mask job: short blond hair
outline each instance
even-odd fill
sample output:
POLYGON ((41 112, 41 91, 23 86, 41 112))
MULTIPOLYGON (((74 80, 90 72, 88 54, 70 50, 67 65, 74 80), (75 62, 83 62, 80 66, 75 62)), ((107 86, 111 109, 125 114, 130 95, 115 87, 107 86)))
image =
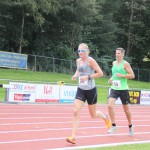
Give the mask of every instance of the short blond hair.
POLYGON ((81 43, 81 45, 80 43, 78 47, 81 46, 85 48, 87 50, 88 54, 90 53, 88 45, 85 43, 81 43))

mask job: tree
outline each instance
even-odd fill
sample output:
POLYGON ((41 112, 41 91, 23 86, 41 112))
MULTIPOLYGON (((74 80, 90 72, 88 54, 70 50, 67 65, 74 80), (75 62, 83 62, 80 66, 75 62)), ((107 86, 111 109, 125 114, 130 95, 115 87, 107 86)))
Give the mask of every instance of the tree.
MULTIPOLYGON (((57 11, 58 5, 57 0, 52 0, 54 1, 48 0, 14 0, 10 1, 8 0, 4 2, 0 2, 8 9, 4 9, 3 13, 6 14, 8 12, 11 19, 8 20, 6 17, 5 22, 7 22, 6 26, 5 27, 9 30, 6 30, 6 35, 10 35, 11 34, 10 39, 9 36, 7 37, 9 40, 9 44, 11 43, 15 43, 12 45, 17 45, 12 47, 19 49, 18 53, 22 53, 22 47, 24 47, 28 45, 29 44, 28 39, 23 38, 28 31, 29 34, 28 30, 30 30, 30 29, 25 27, 26 24, 25 19, 26 19, 32 23, 32 24, 29 25, 34 26, 34 28, 39 27, 37 26, 41 27, 45 21, 45 19, 43 15, 52 12, 56 13, 57 11), (10 33, 14 32, 14 34, 12 34, 10 33), (13 31, 12 29, 13 26, 13 31)), ((32 30, 31 33, 35 32, 32 30)), ((33 29, 32 27, 30 28, 33 29)))

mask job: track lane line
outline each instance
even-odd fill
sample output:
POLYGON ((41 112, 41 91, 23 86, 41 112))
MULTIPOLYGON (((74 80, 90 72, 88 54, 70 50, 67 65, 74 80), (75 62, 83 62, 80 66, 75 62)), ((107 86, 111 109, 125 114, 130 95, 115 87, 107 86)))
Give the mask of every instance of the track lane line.
MULTIPOLYGON (((47 138, 39 139, 25 140, 8 141, 0 142, 0 144, 5 144, 18 143, 33 142, 43 141, 58 140, 66 140, 66 137, 62 137, 58 138, 47 138)), ((113 135, 113 137, 116 136, 122 136, 127 135, 128 137, 128 133, 123 133, 119 134, 106 134, 98 135, 100 134, 94 135, 90 136, 92 135, 86 136, 77 136, 76 139, 82 138, 86 138, 101 137, 109 137, 113 135)), ((139 132, 134 134, 135 135, 141 135, 146 134, 144 135, 149 134, 150 134, 150 132, 139 132)), ((133 135, 132 137, 134 137, 133 135)))

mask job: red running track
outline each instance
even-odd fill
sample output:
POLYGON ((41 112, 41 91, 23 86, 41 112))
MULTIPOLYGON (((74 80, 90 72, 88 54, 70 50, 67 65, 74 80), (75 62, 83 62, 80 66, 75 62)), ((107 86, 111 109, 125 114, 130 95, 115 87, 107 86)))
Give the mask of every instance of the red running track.
MULTIPOLYGON (((128 136, 128 123, 127 121, 121 105, 116 105, 115 109, 116 113, 116 118, 118 129, 114 134, 108 134, 103 119, 91 119, 88 110, 87 105, 85 105, 82 111, 81 115, 80 124, 76 139, 76 144, 74 145, 70 144, 65 141, 66 137, 71 136, 72 124, 73 104, 5 104, 1 103, 0 106, 0 150, 48 150, 57 149, 61 150, 74 149, 78 149, 94 147, 101 147, 106 146, 127 144, 142 143, 150 143, 150 106, 131 105, 132 118, 134 125, 135 133, 133 137, 128 136)), ((98 105, 97 109, 103 111, 101 112, 107 113, 107 105, 98 105)))

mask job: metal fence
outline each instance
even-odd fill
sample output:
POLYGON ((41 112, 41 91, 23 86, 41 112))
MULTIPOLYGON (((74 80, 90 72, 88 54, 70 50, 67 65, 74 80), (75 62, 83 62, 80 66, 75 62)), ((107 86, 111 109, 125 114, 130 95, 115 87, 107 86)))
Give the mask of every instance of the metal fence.
MULTIPOLYGON (((28 55, 28 67, 30 70, 44 72, 53 72, 62 73, 73 74, 75 72, 76 68, 76 64, 75 60, 70 60, 62 59, 51 57, 42 56, 34 55, 28 55)), ((135 80, 139 81, 150 82, 150 70, 135 68, 133 68, 133 70, 135 74, 135 80)), ((104 66, 99 62, 98 62, 100 65, 105 74, 105 76, 110 76, 111 74, 111 67, 107 67, 107 70, 105 69, 106 67, 104 66)))
POLYGON ((137 68, 133 68, 133 70, 135 74, 135 80, 139 81, 150 82, 150 70, 142 69, 137 68))
POLYGON ((74 60, 70 60, 62 59, 51 57, 41 56, 33 55, 29 55, 28 58, 28 68, 34 71, 38 71, 43 72, 41 71, 50 72, 64 73, 68 73, 70 74, 74 72, 76 68, 76 65, 74 60))

